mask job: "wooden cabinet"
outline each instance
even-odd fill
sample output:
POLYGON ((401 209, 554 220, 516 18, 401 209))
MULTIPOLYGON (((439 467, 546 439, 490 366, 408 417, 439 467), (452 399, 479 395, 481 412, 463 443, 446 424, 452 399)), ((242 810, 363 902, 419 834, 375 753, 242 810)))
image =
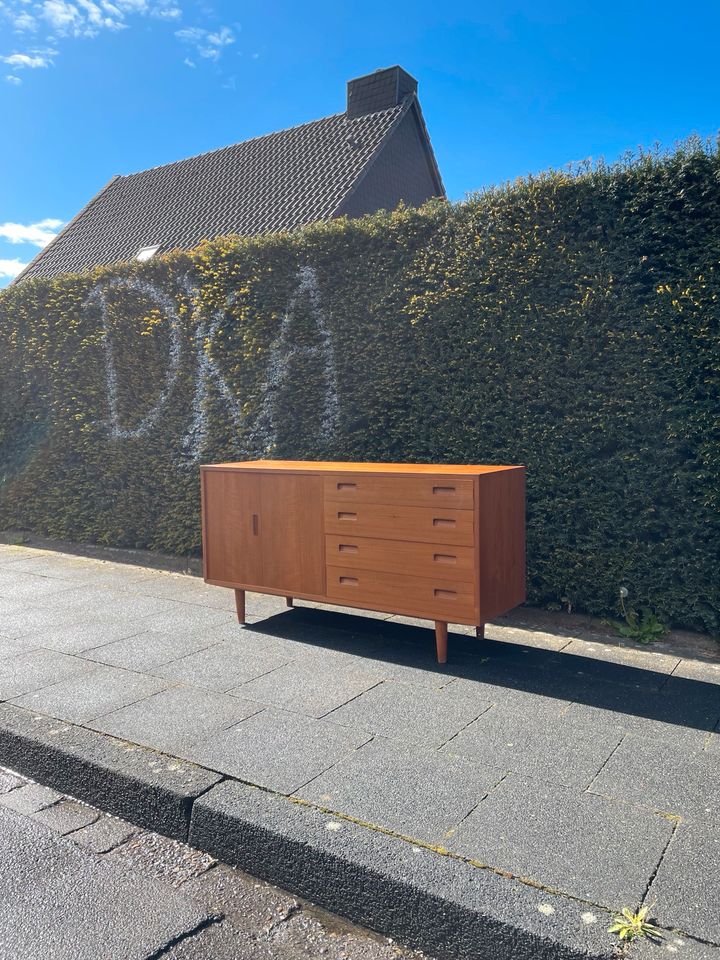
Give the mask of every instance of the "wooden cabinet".
POLYGON ((235 589, 239 621, 244 622, 244 593, 249 590, 300 598, 435 620, 438 662, 446 662, 447 623, 473 624, 481 637, 485 622, 525 601, 524 468, 517 466, 472 466, 252 461, 202 466, 203 556, 206 582, 235 589))

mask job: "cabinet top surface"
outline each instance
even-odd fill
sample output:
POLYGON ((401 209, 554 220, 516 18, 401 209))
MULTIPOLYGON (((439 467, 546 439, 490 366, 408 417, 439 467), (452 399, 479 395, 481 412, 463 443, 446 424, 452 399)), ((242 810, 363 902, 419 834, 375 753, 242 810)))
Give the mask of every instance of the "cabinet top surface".
POLYGON ((524 466, 512 465, 470 465, 342 462, 291 461, 276 460, 256 460, 203 465, 201 469, 234 470, 250 470, 268 472, 357 473, 378 473, 412 475, 466 475, 470 476, 512 470, 524 470, 524 466))

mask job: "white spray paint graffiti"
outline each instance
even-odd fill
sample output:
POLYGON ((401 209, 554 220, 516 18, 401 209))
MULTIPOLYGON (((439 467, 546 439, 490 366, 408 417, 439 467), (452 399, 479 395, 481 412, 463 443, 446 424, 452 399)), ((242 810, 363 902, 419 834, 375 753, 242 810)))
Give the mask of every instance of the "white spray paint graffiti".
POLYGON ((282 321, 278 337, 270 349, 265 386, 260 410, 253 432, 255 442, 265 454, 272 453, 278 438, 278 426, 275 413, 279 397, 287 382, 292 361, 302 357, 312 359, 317 357, 321 359, 325 385, 319 435, 321 442, 328 442, 337 432, 339 416, 339 403, 334 350, 327 318, 322 305, 317 273, 312 267, 306 266, 297 271, 298 287, 288 306, 282 321), (303 346, 292 341, 290 332, 297 306, 302 297, 306 297, 310 303, 312 317, 318 333, 319 343, 313 346, 303 346))
MULTIPOLYGON (((154 284, 135 278, 120 278, 98 285, 84 303, 99 306, 104 331, 105 365, 109 419, 108 428, 112 438, 125 439, 147 436, 154 427, 168 402, 179 373, 182 354, 182 335, 179 317, 173 300, 154 284), (122 427, 119 411, 118 374, 108 316, 107 294, 112 290, 129 291, 141 295, 162 310, 169 323, 170 342, 168 360, 162 390, 151 409, 133 429, 122 427)), ((321 358, 325 388, 320 418, 319 439, 327 443, 337 431, 339 410, 334 350, 327 318, 322 306, 317 274, 311 266, 299 269, 297 290, 289 303, 277 338, 270 348, 267 371, 259 413, 251 433, 250 445, 264 453, 270 453, 278 442, 278 432, 275 411, 279 397, 287 382, 292 361, 300 357, 321 358), (320 342, 314 346, 304 346, 291 342, 290 331, 297 304, 303 296, 308 299, 320 342)), ((234 297, 231 293, 224 309, 216 311, 210 320, 203 317, 198 307, 194 308, 193 318, 195 329, 193 344, 195 359, 191 420, 181 443, 182 455, 180 465, 191 465, 199 461, 206 442, 209 426, 206 407, 210 382, 214 382, 225 402, 235 430, 239 433, 245 424, 241 403, 228 385, 212 356, 212 344, 226 313, 233 305, 234 297)), ((186 276, 182 282, 184 292, 192 301, 198 292, 186 276)))
POLYGON ((180 323, 173 300, 152 284, 136 278, 119 278, 95 287, 85 302, 85 306, 95 304, 99 305, 104 334, 106 384, 109 412, 109 432, 114 438, 125 439, 147 435, 154 426, 167 402, 179 372, 181 351, 181 336, 180 323), (120 423, 117 369, 108 317, 107 293, 113 290, 124 290, 142 295, 161 309, 169 321, 170 340, 169 357, 163 387, 155 404, 135 428, 126 430, 120 423))
POLYGON ((226 382, 210 354, 209 350, 224 317, 224 311, 218 309, 209 323, 204 319, 197 319, 194 338, 196 357, 196 367, 192 405, 192 416, 188 430, 181 442, 182 449, 190 464, 198 463, 205 445, 209 426, 206 409, 206 404, 210 380, 214 381, 225 401, 236 431, 241 430, 243 419, 241 405, 226 382))

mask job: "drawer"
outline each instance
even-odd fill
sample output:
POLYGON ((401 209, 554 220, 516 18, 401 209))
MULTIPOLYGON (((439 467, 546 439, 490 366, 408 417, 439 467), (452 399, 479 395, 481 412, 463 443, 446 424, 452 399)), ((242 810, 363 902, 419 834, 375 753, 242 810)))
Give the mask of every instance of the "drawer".
POLYGON ((324 476, 324 495, 326 500, 357 503, 379 503, 392 504, 399 503, 418 506, 437 506, 459 509, 473 509, 474 480, 467 478, 454 478, 431 476, 395 477, 379 475, 340 475, 324 476))
POLYGON ((327 499, 324 504, 325 524, 325 533, 384 539, 416 541, 472 546, 474 542, 474 511, 414 506, 368 503, 342 503, 327 499))
POLYGON ((346 566, 327 566, 327 597, 341 604, 364 606, 370 609, 413 609, 416 615, 454 622, 456 617, 473 620, 475 610, 475 593, 473 584, 446 580, 416 577, 379 571, 368 571, 346 566))
POLYGON ((390 572, 428 578, 440 577, 447 580, 472 582, 477 579, 475 551, 473 547, 408 541, 388 540, 330 534, 326 538, 326 561, 328 565, 341 565, 348 568, 390 572))

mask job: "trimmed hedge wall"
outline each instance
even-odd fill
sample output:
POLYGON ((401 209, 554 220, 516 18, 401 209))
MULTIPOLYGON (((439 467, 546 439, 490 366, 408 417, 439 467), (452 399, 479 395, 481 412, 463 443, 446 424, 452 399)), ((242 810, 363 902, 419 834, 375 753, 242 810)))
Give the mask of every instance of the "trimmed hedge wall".
POLYGON ((0 525, 64 538, 185 553, 199 550, 198 463, 253 457, 523 463, 528 467, 528 584, 530 601, 604 614, 616 612, 619 585, 628 586, 632 605, 649 604, 666 622, 718 632, 720 620, 720 156, 716 148, 690 142, 668 157, 641 156, 618 166, 550 173, 478 195, 455 207, 442 204, 309 228, 298 234, 213 241, 192 252, 55 280, 22 282, 0 294, 0 525))

